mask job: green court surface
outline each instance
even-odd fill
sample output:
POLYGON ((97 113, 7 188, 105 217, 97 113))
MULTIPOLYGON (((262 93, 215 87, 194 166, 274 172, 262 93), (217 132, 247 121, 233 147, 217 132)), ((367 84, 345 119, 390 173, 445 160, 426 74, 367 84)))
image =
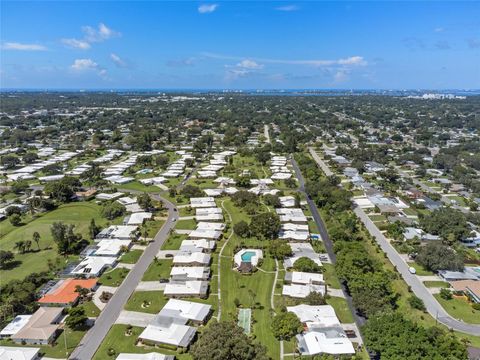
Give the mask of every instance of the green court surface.
POLYGON ((245 333, 248 334, 250 333, 251 319, 251 310, 252 309, 249 308, 245 309, 239 309, 238 318, 238 325, 243 328, 245 333))

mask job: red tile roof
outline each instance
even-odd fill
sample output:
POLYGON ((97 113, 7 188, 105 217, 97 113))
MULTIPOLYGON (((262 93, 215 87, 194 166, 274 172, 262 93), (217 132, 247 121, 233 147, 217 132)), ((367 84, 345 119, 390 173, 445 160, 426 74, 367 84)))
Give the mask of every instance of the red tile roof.
POLYGON ((41 298, 37 301, 40 303, 47 304, 68 304, 73 303, 79 298, 79 293, 75 291, 77 286, 84 288, 91 289, 97 284, 97 279, 67 279, 57 283, 56 287, 51 290, 41 298))

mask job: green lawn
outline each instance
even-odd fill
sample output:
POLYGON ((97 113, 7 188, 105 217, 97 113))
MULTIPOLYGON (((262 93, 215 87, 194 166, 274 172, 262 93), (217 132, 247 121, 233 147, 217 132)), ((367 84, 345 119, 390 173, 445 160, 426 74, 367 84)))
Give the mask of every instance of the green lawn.
POLYGON ((383 215, 369 215, 369 218, 374 222, 380 222, 387 221, 387 218, 383 215))
POLYGON ((408 266, 415 268, 416 272, 416 275, 423 276, 429 276, 434 275, 434 273, 430 271, 423 268, 424 267, 414 262, 410 262, 409 261, 408 266))
POLYGON ((332 306, 335 310, 335 312, 341 323, 353 323, 354 321, 352 313, 351 313, 347 303, 345 299, 344 298, 336 297, 330 297, 327 299, 327 303, 332 306))
POLYGON ((97 317, 99 316, 101 311, 100 310, 93 302, 94 301, 89 301, 85 303, 84 303, 81 305, 85 310, 86 315, 89 317, 97 317))
POLYGON ((416 211, 414 209, 410 208, 407 208, 402 210, 405 214, 405 215, 410 216, 414 216, 418 215, 416 211))
POLYGON ((449 288, 450 286, 450 284, 446 282, 442 281, 424 281, 423 283, 426 287, 431 288, 449 288))
POLYGON ((136 346, 137 340, 143 329, 139 327, 131 327, 131 334, 126 335, 127 325, 114 324, 111 328, 104 340, 97 351, 93 359, 96 360, 105 360, 114 359, 121 353, 143 353, 156 352, 175 355, 177 360, 190 360, 191 356, 187 354, 179 354, 175 352, 151 346, 136 346), (113 350, 110 356, 109 351, 110 349, 113 350))
POLYGON ((172 264, 172 259, 160 259, 152 262, 147 269, 143 276, 142 281, 158 281, 162 278, 169 278, 172 264))
POLYGON ((184 234, 180 234, 174 233, 169 236, 169 237, 165 242, 162 247, 162 250, 178 250, 183 240, 187 239, 188 235, 184 234))
POLYGON ((175 227, 177 229, 188 230, 192 230, 196 229, 197 225, 197 222, 193 219, 189 219, 185 220, 178 220, 175 227))
MULTIPOLYGON (((2 270, 0 273, 1 282, 4 283, 14 279, 22 279, 28 275, 35 272, 47 271, 50 263, 59 261, 61 266, 64 266, 68 260, 58 255, 56 247, 50 232, 50 228, 53 222, 61 222, 75 225, 75 231, 83 235, 83 237, 88 239, 88 227, 91 219, 94 218, 98 226, 106 226, 107 220, 101 217, 100 212, 101 207, 93 202, 77 202, 63 205, 52 211, 41 215, 27 224, 19 227, 13 228, 7 233, 0 238, 0 249, 14 251, 15 255, 15 260, 20 262, 19 265, 8 270, 2 270), (37 231, 41 237, 39 244, 40 248, 39 252, 35 243, 33 243, 32 251, 24 254, 19 254, 14 250, 15 242, 22 240, 32 240, 32 233, 37 231), (38 261, 41 257, 42 261, 38 261)), ((9 226, 5 221, 0 224, 0 228, 9 226)))
MULTIPOLYGON (((165 220, 155 220, 151 221, 147 221, 142 227, 147 229, 147 237, 153 238, 158 232, 164 224, 165 222, 165 220)), ((143 230, 141 230, 142 238, 143 236, 143 230)))
POLYGON ((125 253, 120 257, 119 262, 123 263, 134 264, 136 263, 143 253, 143 251, 138 249, 134 249, 136 250, 131 250, 125 253))
POLYGON ((123 281, 127 275, 129 271, 128 269, 124 268, 117 268, 110 271, 108 271, 102 274, 102 275, 99 279, 99 283, 106 286, 118 287, 123 281))
POLYGON ((329 263, 322 263, 324 270, 325 268, 324 277, 325 281, 328 287, 336 289, 340 289, 341 285, 338 278, 336 274, 334 265, 329 263))
POLYGON ((131 296, 125 306, 125 310, 143 312, 149 313, 156 314, 161 310, 168 300, 169 299, 164 296, 162 291, 135 291, 131 296), (143 305, 145 301, 148 302, 148 305, 144 307, 143 305))
POLYGON ((453 317, 467 323, 480 324, 480 311, 474 310, 469 302, 464 298, 459 297, 455 297, 449 300, 442 299, 439 294, 435 294, 434 296, 437 300, 448 313, 453 317))
POLYGON ((145 192, 150 193, 158 193, 162 191, 163 190, 156 186, 148 186, 141 183, 137 181, 133 181, 126 184, 122 184, 118 186, 119 190, 129 190, 145 192))

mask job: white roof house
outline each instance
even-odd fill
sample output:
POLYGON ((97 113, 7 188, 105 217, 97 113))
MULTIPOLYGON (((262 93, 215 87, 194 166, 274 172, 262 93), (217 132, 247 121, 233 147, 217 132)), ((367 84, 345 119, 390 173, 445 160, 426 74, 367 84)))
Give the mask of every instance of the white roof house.
POLYGON ((307 223, 308 221, 307 217, 304 214, 302 209, 298 208, 280 208, 275 210, 279 216, 281 222, 303 223, 307 223))
POLYGON ((277 172, 273 174, 272 173, 271 179, 276 180, 284 180, 288 179, 292 177, 292 175, 291 173, 281 172, 277 172))
POLYGON ((197 280, 188 280, 186 281, 172 282, 166 283, 164 291, 164 295, 168 297, 179 297, 183 296, 188 297, 188 296, 199 297, 206 296, 208 289, 209 281, 197 280))
POLYGON ((297 298, 303 298, 307 297, 310 293, 314 292, 321 293, 323 296, 325 293, 325 285, 320 285, 308 284, 304 285, 300 284, 292 284, 283 286, 282 295, 297 298))
POLYGON ((102 230, 97 236, 95 240, 96 241, 107 238, 113 238, 125 240, 127 239, 131 239, 132 235, 139 227, 135 225, 112 225, 107 228, 102 230))
POLYGON ((152 218, 153 214, 149 212, 135 212, 128 216, 126 221, 126 225, 139 225, 143 224, 145 220, 148 220, 152 218))
POLYGON ((148 178, 139 180, 142 184, 147 185, 157 185, 162 183, 166 181, 167 179, 164 177, 160 176, 158 177, 148 178))
POLYGON ((224 230, 226 225, 222 223, 212 222, 199 222, 197 225, 197 229, 201 229, 212 230, 222 231, 224 230))
POLYGON ((183 240, 180 247, 180 250, 190 250, 195 248, 199 250, 196 251, 206 251, 204 250, 210 251, 216 248, 216 242, 212 240, 202 239, 198 239, 196 240, 183 240))
POLYGON ((201 228, 192 231, 189 233, 189 237, 193 239, 209 239, 218 240, 222 235, 222 231, 201 228))
POLYGON ((192 321, 202 323, 206 320, 211 311, 212 306, 206 304, 176 299, 169 299, 159 314, 165 316, 173 317, 177 318, 181 318, 192 321))
POLYGON ((224 191, 224 189, 220 188, 216 188, 212 189, 203 189, 204 193, 208 196, 213 197, 217 197, 222 195, 224 191))
POLYGON ((0 359, 5 360, 33 360, 38 359, 38 354, 41 348, 31 347, 18 347, 4 346, 0 346, 0 359))
POLYGON ((116 257, 100 256, 88 256, 81 261, 71 272, 72 275, 82 276, 89 277, 98 277, 106 268, 111 267, 116 263, 116 257))
POLYGON ((27 324, 30 319, 32 315, 18 315, 8 324, 0 331, 0 338, 7 338, 11 336, 16 334, 19 331, 27 324))
POLYGON ((196 331, 195 327, 187 326, 182 324, 174 323, 171 318, 163 319, 157 316, 153 324, 148 325, 139 336, 139 339, 144 342, 158 344, 164 344, 179 347, 188 347, 195 335, 196 331))
POLYGON ((279 197, 280 202, 282 207, 294 207, 295 205, 295 198, 292 196, 281 196, 283 197, 279 197))
POLYGON ((304 334, 297 335, 297 340, 299 349, 302 355, 313 355, 323 353, 336 355, 345 354, 354 354, 355 352, 353 345, 341 327, 337 326, 332 328, 325 328, 313 329, 304 334))
POLYGON ((208 208, 215 207, 217 206, 213 197, 199 197, 195 198, 190 198, 190 206, 193 208, 208 208))
POLYGON ((306 324, 308 328, 313 326, 317 327, 321 326, 326 327, 338 325, 341 323, 336 315, 334 308, 330 305, 311 305, 301 304, 296 306, 287 307, 287 311, 294 313, 298 317, 301 322, 306 324))
POLYGON ((152 353, 141 354, 127 353, 121 353, 117 356, 116 360, 174 360, 175 356, 173 355, 166 355, 154 352, 150 352, 152 353))
POLYGON ((113 183, 118 184, 125 184, 134 180, 134 178, 132 177, 126 177, 119 175, 114 175, 104 178, 104 179, 113 183))
POLYGON ((303 243, 289 243, 293 253, 293 256, 285 259, 284 262, 284 267, 289 268, 293 267, 293 265, 298 258, 306 257, 314 261, 317 265, 322 266, 319 256, 314 250, 310 243, 301 242, 303 243))
POLYGON ((123 246, 129 248, 132 242, 131 240, 108 239, 103 239, 96 244, 97 248, 94 253, 95 256, 104 256, 117 257, 120 253, 123 246))
POLYGON ((211 255, 209 254, 197 251, 179 251, 173 258, 173 265, 208 265, 211 259, 211 255))
POLYGON ((171 268, 170 276, 172 281, 183 280, 181 281, 194 280, 208 280, 210 276, 210 268, 205 266, 184 266, 186 267, 179 266, 175 266, 171 268))
POLYGON ((319 273, 314 273, 300 272, 295 271, 291 272, 287 272, 285 275, 285 281, 290 282, 296 284, 324 284, 324 278, 323 274, 319 273))
POLYGON ((112 200, 120 197, 124 195, 125 194, 121 192, 118 192, 114 193, 99 193, 96 195, 96 199, 101 200, 112 200))
POLYGON ((116 201, 121 204, 125 206, 128 205, 137 203, 137 200, 133 198, 126 196, 124 197, 118 198, 116 201))
POLYGON ((57 175, 52 175, 40 177, 38 179, 43 182, 51 182, 63 179, 66 176, 63 174, 59 174, 57 175))

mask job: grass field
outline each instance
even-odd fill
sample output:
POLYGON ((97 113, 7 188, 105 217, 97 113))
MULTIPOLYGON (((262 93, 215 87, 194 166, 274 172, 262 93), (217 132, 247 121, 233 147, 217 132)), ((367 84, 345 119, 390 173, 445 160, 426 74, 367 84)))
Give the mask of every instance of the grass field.
POLYGON ((105 286, 107 286, 118 287, 123 281, 127 275, 129 271, 128 269, 124 268, 117 268, 110 271, 108 271, 102 274, 102 275, 99 279, 99 283, 100 283, 105 286))
POLYGON ((127 325, 122 325, 116 324, 112 326, 104 340, 97 351, 93 359, 96 360, 105 360, 114 359, 121 353, 136 353, 140 354, 144 353, 155 352, 166 354, 175 355, 177 360, 190 360, 191 356, 187 354, 180 354, 176 352, 149 346, 136 346, 137 340, 143 329, 139 327, 131 327, 131 333, 127 335, 127 325))
POLYGON ((446 282, 442 281, 424 281, 423 283, 426 287, 431 288, 449 288, 450 286, 450 284, 446 282))
POLYGON ((148 186, 141 183, 137 181, 131 181, 131 182, 124 184, 119 185, 118 188, 121 190, 129 190, 145 192, 150 193, 157 193, 162 191, 163 190, 156 186, 148 186))
POLYGON ((340 289, 341 285, 335 271, 335 268, 333 264, 326 263, 322 263, 323 267, 325 270, 324 275, 325 281, 328 287, 336 289, 340 289))
POLYGON ((153 261, 149 266, 143 276, 142 281, 157 281, 162 278, 169 278, 172 264, 172 259, 160 259, 157 261, 153 261))
POLYGON ((81 305, 85 310, 86 315, 89 317, 97 317, 99 316, 101 311, 100 310, 93 302, 94 301, 89 301, 85 303, 84 303, 81 305))
POLYGON ((176 229, 189 230, 194 230, 197 226, 197 224, 195 220, 193 219, 189 219, 185 220, 178 220, 175 227, 176 229))
POLYGON ((131 250, 125 253, 120 257, 119 262, 122 263, 135 264, 141 256, 143 253, 143 251, 138 249, 134 249, 136 250, 131 250))
POLYGON ((345 299, 344 298, 336 297, 330 297, 327 299, 327 303, 332 306, 335 310, 335 312, 341 323, 353 323, 354 321, 352 313, 351 313, 347 303, 345 299))
MULTIPOLYGON (((5 234, 0 239, 0 250, 12 250, 15 254, 15 260, 20 262, 19 265, 8 270, 2 270, 0 273, 1 282, 4 283, 14 279, 21 279, 30 274, 36 272, 47 271, 49 262, 56 262, 57 260, 65 264, 68 260, 58 255, 56 245, 53 240, 50 232, 50 228, 53 222, 61 222, 75 225, 75 231, 83 235, 83 237, 88 239, 88 227, 91 219, 93 218, 98 226, 106 226, 107 220, 101 217, 100 212, 101 207, 93 202, 77 202, 75 203, 65 204, 50 212, 42 215, 23 226, 11 228, 9 232, 2 230, 5 234), (32 247, 33 251, 23 254, 19 254, 14 250, 15 242, 23 240, 31 240, 33 232, 38 231, 41 237, 39 244, 40 250, 38 251, 35 242, 32 247), (36 261, 41 258, 43 261, 36 261)), ((0 227, 7 226, 5 220, 0 227)))
POLYGON ((125 306, 125 310, 143 312, 157 314, 163 307, 167 303, 168 299, 164 296, 162 291, 135 291, 131 296, 125 306), (143 306, 145 301, 145 306, 143 306))
POLYGON ((454 297, 449 300, 442 299, 439 294, 435 294, 434 296, 437 300, 448 313, 453 317, 467 323, 480 324, 480 311, 474 310, 471 305, 466 299, 465 297, 454 297))
POLYGON ((409 261, 408 266, 415 268, 416 272, 416 275, 423 276, 429 276, 434 275, 434 273, 430 271, 423 268, 424 267, 414 262, 410 262, 409 261))
POLYGON ((183 240, 187 239, 188 235, 184 234, 182 234, 172 233, 166 241, 162 247, 163 250, 178 250, 183 240))

